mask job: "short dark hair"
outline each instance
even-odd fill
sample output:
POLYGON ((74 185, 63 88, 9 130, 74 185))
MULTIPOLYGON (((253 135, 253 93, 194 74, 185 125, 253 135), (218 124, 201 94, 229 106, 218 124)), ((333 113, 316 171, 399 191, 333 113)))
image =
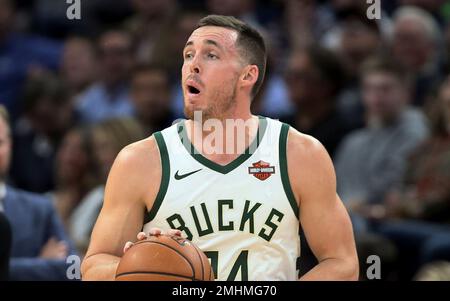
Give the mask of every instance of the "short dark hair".
POLYGON ((378 72, 387 73, 393 76, 405 84, 409 84, 410 79, 406 70, 402 67, 390 57, 386 55, 379 55, 370 58, 365 61, 362 65, 361 70, 361 76, 365 76, 369 74, 378 72))
POLYGON ((319 73, 320 77, 330 85, 332 94, 337 95, 344 85, 347 78, 347 75, 344 67, 338 56, 332 51, 314 44, 304 48, 294 49, 290 56, 293 56, 304 53, 308 59, 314 67, 319 73))
POLYGON ((266 47, 263 37, 261 35, 256 29, 232 16, 212 15, 208 15, 200 20, 196 28, 207 26, 215 26, 222 27, 234 30, 238 33, 236 44, 240 50, 241 56, 247 60, 249 64, 256 65, 259 71, 258 79, 252 89, 252 97, 256 96, 263 83, 267 60, 266 47))
POLYGON ((51 100, 55 105, 60 104, 66 103, 70 101, 70 93, 65 83, 58 78, 55 74, 51 73, 45 73, 42 75, 35 76, 37 75, 30 76, 25 84, 24 89, 22 96, 22 103, 24 107, 24 112, 29 113, 33 111, 42 98, 47 98, 51 100))
POLYGON ((132 80, 138 75, 145 73, 151 73, 156 72, 161 74, 166 78, 169 83, 170 80, 169 71, 167 68, 160 64, 156 63, 139 63, 132 68, 131 73, 131 78, 132 80))

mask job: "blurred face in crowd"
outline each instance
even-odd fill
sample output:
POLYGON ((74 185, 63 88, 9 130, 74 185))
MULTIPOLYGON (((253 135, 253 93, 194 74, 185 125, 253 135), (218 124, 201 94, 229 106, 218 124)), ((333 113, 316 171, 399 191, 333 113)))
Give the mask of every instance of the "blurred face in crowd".
POLYGON ((100 39, 99 43, 100 61, 102 65, 103 78, 104 78, 106 84, 112 86, 119 84, 126 79, 132 64, 132 44, 131 37, 124 32, 114 31, 105 33, 100 39))
POLYGON ((73 107, 72 106, 71 101, 66 100, 54 99, 48 96, 43 96, 35 102, 36 103, 31 111, 29 116, 32 122, 34 127, 38 132, 50 135, 58 135, 62 133, 69 127, 72 120, 73 107))
POLYGON ((80 182, 82 178, 88 171, 89 163, 88 154, 85 147, 81 133, 77 130, 71 130, 65 136, 58 150, 57 157, 57 166, 56 175, 58 184, 68 184, 80 182))
POLYGON ((340 53, 347 70, 352 74, 356 74, 364 60, 366 59, 379 49, 380 39, 376 31, 371 29, 367 26, 357 21, 349 21, 342 25, 343 30, 341 37, 340 53))
POLYGON ((416 71, 421 69, 432 57, 434 44, 431 37, 427 33, 425 26, 421 23, 407 18, 398 20, 394 26, 393 44, 392 47, 393 54, 396 60, 406 68, 409 70, 416 71))
POLYGON ((185 110, 185 114, 188 119, 192 119, 194 111, 202 111, 204 119, 213 117, 218 119, 235 107, 238 88, 239 77, 244 67, 241 57, 235 44, 238 36, 237 32, 230 29, 214 26, 205 26, 194 31, 187 42, 183 52, 184 62, 182 69, 182 82, 185 110))
POLYGON ((405 106, 408 99, 408 90, 406 84, 394 75, 390 73, 381 71, 373 71, 364 75, 362 81, 362 96, 370 120, 374 120, 383 123, 388 122, 396 118, 405 106))
POLYGON ((323 82, 319 71, 315 68, 306 52, 297 52, 290 57, 285 77, 291 101, 298 106, 307 105, 308 103, 320 100, 323 89, 323 82))
POLYGON ((110 169, 116 157, 120 150, 116 146, 113 141, 107 134, 106 132, 100 129, 95 129, 93 135, 93 140, 92 142, 93 146, 94 158, 95 164, 98 169, 99 175, 102 180, 106 180, 110 169))
POLYGON ((80 38, 74 38, 67 41, 64 47, 62 58, 61 71, 64 78, 68 85, 73 89, 78 90, 84 88, 96 79, 96 73, 97 69, 95 52, 92 44, 87 40, 80 38))
POLYGON ((9 32, 11 24, 12 24, 13 20, 13 9, 11 4, 11 0, 0 0, 0 38, 1 38, 6 34, 9 32))
POLYGON ((9 169, 11 157, 11 146, 10 130, 9 126, 5 120, 1 117, 0 118, 0 181, 4 181, 7 175, 9 169))
POLYGON ((161 71, 156 69, 154 70, 148 70, 142 71, 134 75, 131 84, 131 97, 139 117, 148 122, 157 121, 168 112, 170 105, 170 88, 167 75, 161 71))

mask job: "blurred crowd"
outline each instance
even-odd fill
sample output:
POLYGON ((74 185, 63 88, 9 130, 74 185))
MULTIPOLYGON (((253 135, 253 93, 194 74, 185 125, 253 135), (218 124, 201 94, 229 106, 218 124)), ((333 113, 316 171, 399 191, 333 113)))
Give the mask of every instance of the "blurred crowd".
MULTIPOLYGON (((256 27, 264 36, 269 50, 267 74, 263 88, 252 103, 252 112, 285 121, 300 131, 315 137, 328 149, 336 168, 338 193, 348 209, 352 219, 360 258, 361 278, 365 280, 368 255, 377 255, 381 257, 382 279, 450 279, 450 2, 443 0, 381 0, 381 18, 373 20, 367 17, 368 4, 361 0, 113 0, 81 0, 81 20, 67 20, 65 1, 43 0, 0 0, 0 103, 5 107, 0 109, 0 214, 7 217, 12 232, 9 271, 10 279, 67 279, 65 258, 70 254, 84 255, 103 199, 103 188, 110 168, 118 152, 126 145, 146 137, 170 125, 178 118, 183 118, 183 103, 180 82, 183 46, 199 19, 209 14, 233 15, 256 27)), ((304 271, 314 260, 304 240, 300 270, 304 271)))

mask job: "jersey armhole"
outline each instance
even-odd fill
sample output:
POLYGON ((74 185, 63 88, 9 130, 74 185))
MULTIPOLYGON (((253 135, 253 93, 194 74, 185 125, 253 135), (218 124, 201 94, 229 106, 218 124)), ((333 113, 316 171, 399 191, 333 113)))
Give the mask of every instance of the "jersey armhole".
POLYGON ((296 217, 299 218, 299 207, 295 198, 290 182, 288 173, 287 152, 287 142, 290 126, 284 122, 281 127, 280 135, 279 140, 279 157, 281 178, 284 191, 288 199, 291 206, 296 217))
POLYGON ((163 136, 161 132, 155 132, 154 136, 158 146, 160 157, 162 172, 160 187, 152 207, 149 211, 145 213, 144 220, 144 225, 154 219, 159 209, 166 194, 169 185, 170 175, 170 163, 167 148, 163 136))

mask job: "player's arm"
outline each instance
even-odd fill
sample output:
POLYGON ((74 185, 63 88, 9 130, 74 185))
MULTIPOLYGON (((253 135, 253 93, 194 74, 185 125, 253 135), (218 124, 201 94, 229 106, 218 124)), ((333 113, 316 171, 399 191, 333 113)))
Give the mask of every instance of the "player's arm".
POLYGON ((299 218, 310 248, 320 263, 299 280, 357 280, 359 268, 351 221, 347 212, 336 192, 336 178, 332 162, 326 150, 316 139, 299 133, 291 128, 288 138, 288 172, 293 191, 299 203, 300 214, 299 218))
POLYGON ((125 147, 118 155, 112 167, 107 181, 103 206, 92 233, 90 245, 81 267, 83 280, 114 280, 116 269, 122 255, 126 242, 136 240, 136 235, 142 228, 146 206, 144 200, 153 200, 158 192, 161 175, 161 167, 158 148, 153 137, 125 147))

